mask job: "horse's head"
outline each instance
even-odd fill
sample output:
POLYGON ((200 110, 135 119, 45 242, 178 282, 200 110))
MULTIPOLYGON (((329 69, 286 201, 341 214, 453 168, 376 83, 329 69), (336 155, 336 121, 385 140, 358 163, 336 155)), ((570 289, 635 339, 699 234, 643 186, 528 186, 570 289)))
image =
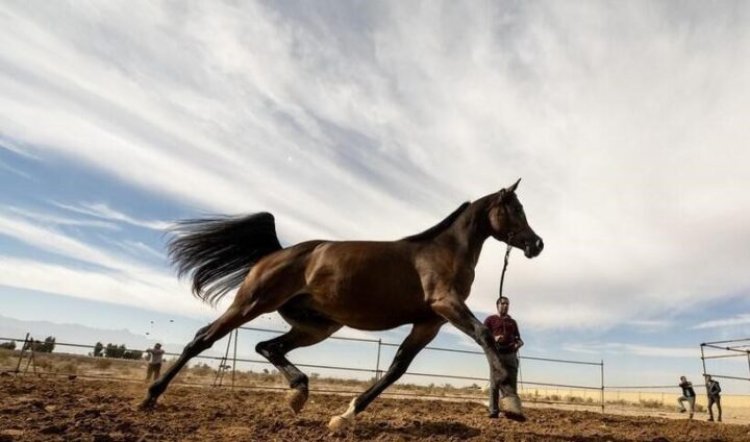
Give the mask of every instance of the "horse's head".
POLYGON ((520 179, 511 186, 492 195, 489 211, 489 221, 492 237, 522 250, 527 258, 532 258, 539 255, 544 247, 543 241, 528 224, 523 208, 515 193, 519 183, 520 179))

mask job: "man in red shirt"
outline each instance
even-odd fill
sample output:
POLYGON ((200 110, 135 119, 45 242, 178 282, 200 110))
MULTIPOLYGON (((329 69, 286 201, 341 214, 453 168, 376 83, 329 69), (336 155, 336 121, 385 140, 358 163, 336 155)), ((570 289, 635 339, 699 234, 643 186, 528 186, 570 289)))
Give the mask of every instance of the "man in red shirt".
MULTIPOLYGON (((485 319, 484 324, 489 330, 495 340, 501 361, 508 372, 509 380, 515 390, 517 386, 518 360, 517 352, 524 344, 521 338, 518 326, 515 320, 508 315, 509 301, 507 297, 503 296, 498 299, 496 304, 498 315, 491 315, 485 319)), ((490 418, 497 418, 499 414, 499 410, 495 409, 490 409, 490 418)), ((496 404, 499 393, 499 388, 495 388, 492 392, 493 397, 497 398, 491 402, 496 404)))

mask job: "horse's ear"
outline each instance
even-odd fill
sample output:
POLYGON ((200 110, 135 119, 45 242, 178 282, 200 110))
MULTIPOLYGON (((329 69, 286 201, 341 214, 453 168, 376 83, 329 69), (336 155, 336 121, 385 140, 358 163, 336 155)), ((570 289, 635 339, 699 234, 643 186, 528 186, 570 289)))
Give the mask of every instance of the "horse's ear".
POLYGON ((502 202, 506 196, 510 194, 515 192, 521 179, 519 178, 514 184, 510 186, 506 189, 506 188, 501 189, 498 193, 499 198, 498 199, 499 202, 502 202))
POLYGON ((519 178, 514 184, 507 188, 507 192, 512 193, 513 191, 514 193, 517 188, 521 180, 521 178, 519 178))

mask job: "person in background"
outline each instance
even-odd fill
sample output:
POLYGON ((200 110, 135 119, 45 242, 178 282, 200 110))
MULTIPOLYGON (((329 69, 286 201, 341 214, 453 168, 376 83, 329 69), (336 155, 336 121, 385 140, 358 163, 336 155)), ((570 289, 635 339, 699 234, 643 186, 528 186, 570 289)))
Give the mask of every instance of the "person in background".
POLYGON ((695 392, 693 388, 692 383, 687 380, 685 376, 681 376, 679 386, 682 390, 682 396, 677 399, 681 414, 687 411, 685 405, 684 407, 684 402, 687 402, 689 406, 689 419, 693 418, 695 406, 695 392))
POLYGON ((712 379, 711 375, 705 374, 706 388, 708 399, 708 404, 707 406, 709 414, 709 420, 710 422, 714 421, 713 405, 716 404, 718 413, 717 416, 717 421, 722 423, 721 392, 721 388, 719 382, 712 379))
POLYGON ((155 381, 159 376, 162 364, 163 356, 165 352, 161 347, 161 343, 156 343, 154 347, 146 350, 147 358, 149 362, 147 367, 146 382, 152 379, 155 381))
MULTIPOLYGON (((497 300, 496 305, 498 314, 489 316, 485 319, 484 324, 488 328, 494 339, 502 362, 508 371, 509 380, 512 384, 515 390, 517 386, 518 365, 519 366, 517 351, 525 344, 521 339, 518 326, 515 320, 508 314, 509 306, 509 299, 503 295, 497 300)), ((497 418, 499 415, 499 410, 495 409, 489 409, 489 418, 497 418)), ((492 392, 494 398, 499 397, 499 389, 495 388, 492 392)), ((497 403, 496 398, 492 403, 497 403)))

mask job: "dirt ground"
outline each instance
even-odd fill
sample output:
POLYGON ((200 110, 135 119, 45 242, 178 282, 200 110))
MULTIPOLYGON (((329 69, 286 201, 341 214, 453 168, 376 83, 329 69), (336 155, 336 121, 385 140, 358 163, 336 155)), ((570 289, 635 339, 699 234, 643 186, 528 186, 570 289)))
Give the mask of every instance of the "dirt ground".
POLYGON ((332 395, 313 394, 303 412, 295 417, 287 407, 285 396, 277 392, 172 386, 161 399, 156 409, 150 412, 139 411, 136 406, 145 393, 144 384, 60 377, 4 376, 0 378, 0 441, 268 441, 365 440, 390 441, 417 440, 442 441, 472 440, 484 441, 750 441, 750 426, 658 418, 605 415, 593 412, 535 408, 527 408, 528 422, 520 423, 503 419, 491 420, 487 418, 485 408, 481 404, 424 400, 378 398, 366 412, 357 417, 356 427, 345 435, 331 435, 326 427, 330 417, 345 410, 351 397, 332 395))

